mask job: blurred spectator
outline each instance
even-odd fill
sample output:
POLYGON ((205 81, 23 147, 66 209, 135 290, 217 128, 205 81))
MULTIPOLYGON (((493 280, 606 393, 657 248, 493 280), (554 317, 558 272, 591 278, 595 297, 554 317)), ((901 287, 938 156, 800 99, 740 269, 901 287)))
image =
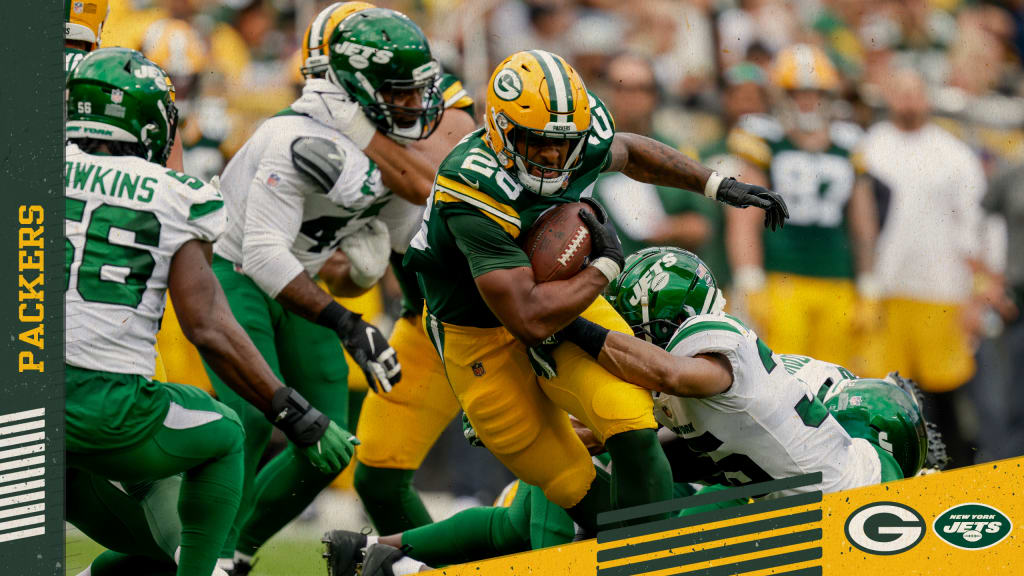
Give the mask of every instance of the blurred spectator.
MULTIPOLYGON (((627 254, 649 245, 673 245, 698 251, 710 236, 711 230, 708 218, 695 210, 695 204, 711 204, 699 196, 672 189, 660 189, 652 185, 638 182, 621 173, 602 174, 596 185, 595 195, 606 208, 615 223, 627 254)), ((666 142, 665 135, 659 133, 653 126, 653 115, 659 104, 659 92, 651 62, 643 57, 627 54, 612 60, 606 73, 606 103, 610 109, 618 132, 632 132, 666 142)))
POLYGON ((983 208, 992 214, 1000 216, 1005 220, 1007 236, 1005 277, 989 277, 976 291, 989 310, 999 313, 1000 319, 1007 324, 995 345, 996 359, 1000 366, 993 372, 1003 377, 999 386, 985 386, 986 390, 994 390, 997 408, 1001 409, 1000 421, 1005 427, 1000 426, 991 443, 993 450, 990 457, 1005 458, 1024 454, 1024 392, 1020 389, 1024 378, 1024 320, 1020 313, 1024 308, 1024 243, 1024 163, 1001 172, 992 182, 982 202, 983 208))
POLYGON ((958 389, 974 375, 975 365, 962 315, 971 293, 971 269, 981 267, 979 255, 981 214, 980 201, 985 191, 984 173, 977 157, 965 144, 929 121, 929 106, 926 86, 921 74, 908 68, 894 71, 885 92, 890 118, 872 128, 864 141, 863 151, 868 170, 889 188, 892 194, 886 222, 879 238, 877 271, 885 296, 885 324, 884 351, 877 357, 879 373, 892 368, 919 382, 926 395, 926 415, 939 426, 946 440, 954 466, 972 464, 972 456, 961 425, 958 389))
POLYGON ((784 228, 773 232, 763 229, 763 212, 727 209, 727 243, 734 272, 733 309, 756 325, 759 333, 778 353, 800 353, 855 368, 858 342, 878 316, 878 287, 871 274, 877 230, 876 210, 869 183, 852 156, 862 132, 856 125, 831 120, 832 101, 839 87, 839 75, 823 50, 803 43, 780 51, 772 68, 772 83, 776 93, 775 118, 753 115, 744 116, 728 138, 729 151, 745 160, 744 180, 768 186, 785 197, 791 215, 784 228))

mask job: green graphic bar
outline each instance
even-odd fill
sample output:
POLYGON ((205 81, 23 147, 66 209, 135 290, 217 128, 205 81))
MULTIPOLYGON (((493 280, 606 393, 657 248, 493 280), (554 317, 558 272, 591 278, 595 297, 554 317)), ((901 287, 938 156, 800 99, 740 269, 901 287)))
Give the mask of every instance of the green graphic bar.
POLYGON ((713 541, 726 539, 821 521, 822 517, 822 510, 812 510, 793 514, 765 519, 682 535, 664 539, 634 544, 598 551, 597 556, 598 562, 605 562, 677 548, 682 548, 713 541))
POLYGON ((5 33, 0 41, 0 70, 5 71, 0 93, 0 176, 4 184, 0 200, 0 263, 5 271, 0 282, 0 323, 6 344, 0 352, 0 537, 0 574, 23 576, 64 576, 63 353, 64 349, 63 292, 64 241, 63 236, 63 111, 64 104, 63 25, 64 4, 59 0, 4 2, 5 33))
POLYGON ((813 485, 822 482, 822 472, 816 472, 787 478, 752 484, 731 488, 727 490, 691 496, 636 506, 600 513, 597 520, 599 525, 605 525, 638 519, 650 516, 708 504, 712 504, 729 500, 767 494, 773 492, 813 485))
MULTIPOLYGON (((599 544, 693 526, 800 506, 822 502, 822 491, 816 491, 767 500, 761 500, 748 504, 705 512, 683 517, 678 517, 599 532, 596 538, 599 544)), ((732 491, 723 491, 719 494, 728 494, 732 491)))

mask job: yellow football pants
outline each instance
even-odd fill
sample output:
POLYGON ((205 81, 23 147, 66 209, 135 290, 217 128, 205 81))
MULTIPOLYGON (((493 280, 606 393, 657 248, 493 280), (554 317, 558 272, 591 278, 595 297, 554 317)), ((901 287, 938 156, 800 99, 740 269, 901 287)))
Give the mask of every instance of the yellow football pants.
POLYGON ((212 394, 212 386, 197 349, 187 339, 176 316, 172 300, 168 295, 166 302, 166 307, 160 329, 157 335, 158 355, 158 362, 162 362, 166 377, 166 381, 192 385, 200 388, 212 394))
MULTIPOLYGON (((427 332, 442 356, 449 383, 481 440, 493 454, 521 480, 542 488, 548 499, 564 508, 572 507, 585 496, 595 475, 595 470, 587 450, 572 429, 567 412, 577 417, 602 440, 625 431, 656 428, 651 395, 647 390, 621 380, 604 370, 592 357, 571 343, 562 344, 553 353, 559 375, 550 380, 536 377, 528 359, 526 348, 504 328, 477 328, 444 324, 429 315, 426 321, 427 332)), ((598 298, 581 316, 612 330, 632 335, 628 325, 603 298, 598 298)))
POLYGON ((857 345, 854 322, 857 299, 856 288, 849 279, 821 278, 768 272, 764 291, 760 298, 753 296, 748 306, 758 334, 775 352, 799 354, 842 365, 848 365, 857 345))
POLYGON ((412 470, 418 469, 432 446, 448 424, 458 413, 460 408, 447 379, 440 359, 423 330, 420 316, 410 318, 402 318, 397 321, 389 341, 395 350, 402 369, 402 380, 387 394, 378 394, 370 391, 362 406, 356 433, 361 442, 356 454, 360 463, 373 467, 412 470))

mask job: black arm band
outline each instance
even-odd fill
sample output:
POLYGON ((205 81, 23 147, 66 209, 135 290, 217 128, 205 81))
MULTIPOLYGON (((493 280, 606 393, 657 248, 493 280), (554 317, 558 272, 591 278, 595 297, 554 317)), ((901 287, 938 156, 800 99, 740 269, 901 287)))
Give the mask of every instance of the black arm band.
POLYGON ((336 301, 332 301, 319 313, 316 319, 316 323, 335 331, 341 336, 349 333, 353 325, 361 316, 356 314, 340 305, 336 301))
POLYGON ((559 340, 572 342, 596 359, 601 351, 610 330, 587 320, 581 317, 577 317, 574 321, 557 333, 559 340))
POLYGON ((265 415, 270 422, 278 428, 295 444, 301 448, 315 444, 325 433, 330 423, 330 419, 314 407, 294 389, 289 387, 283 387, 275 392, 271 404, 271 408, 265 415))

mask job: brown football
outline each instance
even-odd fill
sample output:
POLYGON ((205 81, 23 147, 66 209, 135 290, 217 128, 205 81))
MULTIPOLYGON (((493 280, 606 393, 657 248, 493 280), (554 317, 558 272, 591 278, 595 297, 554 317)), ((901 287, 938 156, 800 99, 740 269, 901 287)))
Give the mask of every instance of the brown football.
POLYGON ((550 209, 541 216, 528 231, 523 245, 533 268, 536 282, 540 283, 570 278, 580 271, 586 264, 591 248, 590 232, 579 216, 580 209, 593 210, 584 203, 576 202, 560 205, 550 209))

